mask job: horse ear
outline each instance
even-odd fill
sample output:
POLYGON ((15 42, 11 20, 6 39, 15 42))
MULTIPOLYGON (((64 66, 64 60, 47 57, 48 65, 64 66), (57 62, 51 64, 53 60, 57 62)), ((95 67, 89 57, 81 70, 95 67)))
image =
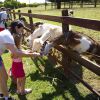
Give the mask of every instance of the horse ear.
POLYGON ((75 44, 79 44, 80 43, 80 39, 74 38, 73 41, 75 44))

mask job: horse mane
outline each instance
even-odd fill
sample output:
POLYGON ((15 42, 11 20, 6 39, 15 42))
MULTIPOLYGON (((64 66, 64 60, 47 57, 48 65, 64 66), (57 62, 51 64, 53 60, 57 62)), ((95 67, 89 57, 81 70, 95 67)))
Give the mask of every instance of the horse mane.
POLYGON ((86 34, 85 34, 82 32, 75 31, 75 33, 76 33, 89 39, 92 40, 95 44, 99 44, 100 46, 100 43, 92 38, 92 37, 86 34))

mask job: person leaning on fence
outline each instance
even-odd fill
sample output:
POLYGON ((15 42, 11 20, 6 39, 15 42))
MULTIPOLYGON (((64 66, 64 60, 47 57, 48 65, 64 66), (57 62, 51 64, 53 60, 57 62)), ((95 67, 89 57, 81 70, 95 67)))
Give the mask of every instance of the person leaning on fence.
POLYGON ((8 20, 12 21, 12 17, 10 11, 11 13, 11 9, 9 8, 6 9, 8 20))
POLYGON ((3 29, 7 28, 6 20, 7 21, 8 20, 8 16, 6 10, 4 9, 0 9, 0 31, 5 30, 3 29))
MULTIPOLYGON (((12 79, 15 79, 12 81, 16 81, 13 83, 16 83, 17 87, 17 89, 16 93, 19 94, 24 95, 31 92, 33 90, 29 89, 25 89, 25 78, 26 80, 25 75, 25 71, 24 73, 22 58, 18 57, 19 58, 13 58, 13 54, 12 57, 12 62, 13 60, 12 65, 11 71, 12 75, 12 79)), ((19 28, 16 29, 16 32, 20 34, 18 34, 14 35, 14 39, 16 47, 20 50, 21 48, 21 35, 22 37, 21 33, 23 30, 23 24, 22 22, 19 24, 18 25, 19 28)))
MULTIPOLYGON (((15 22, 17 21, 13 21, 11 24, 11 28, 9 29, 10 30, 6 29, 0 32, 0 87, 1 93, 5 96, 1 97, 0 96, 0 100, 9 100, 9 99, 10 98, 10 99, 11 100, 13 100, 13 98, 8 97, 10 96, 9 95, 7 87, 7 80, 8 78, 6 70, 4 66, 3 61, 1 56, 6 49, 10 50, 10 51, 13 56, 13 58, 22 57, 33 57, 40 56, 40 54, 35 52, 33 53, 31 53, 27 51, 18 50, 15 44, 13 36, 15 35, 13 34, 20 34, 16 32, 16 29, 20 28, 22 26, 19 21, 15 22)), ((5 58, 4 60, 6 60, 5 58)))
POLYGON ((1 7, 0 10, 1 11, 6 11, 6 8, 5 7, 1 7))

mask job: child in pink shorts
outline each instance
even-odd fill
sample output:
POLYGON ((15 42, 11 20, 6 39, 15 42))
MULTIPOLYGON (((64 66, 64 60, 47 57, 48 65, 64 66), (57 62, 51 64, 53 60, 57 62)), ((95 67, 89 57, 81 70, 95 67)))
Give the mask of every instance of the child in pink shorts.
MULTIPOLYGON (((16 57, 18 58, 13 58, 13 54, 12 56, 12 62, 13 60, 12 64, 11 73, 12 71, 12 76, 16 81, 17 87, 17 91, 15 91, 19 94, 23 95, 31 92, 33 90, 29 89, 25 89, 25 71, 24 73, 22 58, 16 57)), ((18 49, 20 49, 21 38, 21 34, 18 34, 14 36, 15 44, 18 49)), ((19 27, 18 25, 18 29, 17 29, 19 33, 21 33, 23 28, 24 27, 20 25, 19 27)))

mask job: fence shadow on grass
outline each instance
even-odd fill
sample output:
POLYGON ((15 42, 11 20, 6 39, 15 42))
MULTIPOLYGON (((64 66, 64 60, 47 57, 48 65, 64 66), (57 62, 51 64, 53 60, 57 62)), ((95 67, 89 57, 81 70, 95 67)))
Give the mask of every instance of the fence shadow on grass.
POLYGON ((9 88, 9 91, 12 95, 16 93, 16 83, 15 85, 13 81, 12 80, 9 88))
POLYGON ((100 100, 100 97, 96 96, 95 94, 91 93, 92 94, 88 94, 85 98, 85 100, 100 100))
POLYGON ((19 100, 27 100, 26 95, 18 95, 19 100))
MULTIPOLYGON (((30 77, 32 81, 40 80, 44 80, 45 82, 45 80, 50 82, 53 87, 54 87, 56 91, 52 93, 49 94, 48 92, 48 94, 44 93, 42 93, 42 99, 39 100, 51 100, 56 96, 62 95, 65 100, 70 100, 70 98, 69 98, 64 94, 67 92, 69 92, 72 97, 76 99, 74 100, 84 100, 84 96, 83 98, 75 85, 76 83, 77 82, 72 82, 68 79, 66 79, 66 78, 63 73, 64 73, 62 68, 60 67, 55 67, 56 63, 55 61, 55 63, 51 63, 48 59, 44 59, 44 61, 42 58, 38 58, 34 60, 33 59, 35 66, 36 64, 37 69, 38 68, 40 69, 38 70, 34 73, 30 73, 28 76, 30 77), (44 68, 44 70, 41 70, 40 66, 41 64, 44 68)), ((83 67, 79 67, 79 68, 77 67, 78 68, 77 73, 79 72, 81 74, 79 74, 82 78, 82 70, 81 68, 83 67), (78 69, 80 68, 80 70, 78 69)), ((76 69, 75 65, 74 63, 74 66, 76 69)), ((77 66, 81 66, 79 65, 77 64, 77 66)))

